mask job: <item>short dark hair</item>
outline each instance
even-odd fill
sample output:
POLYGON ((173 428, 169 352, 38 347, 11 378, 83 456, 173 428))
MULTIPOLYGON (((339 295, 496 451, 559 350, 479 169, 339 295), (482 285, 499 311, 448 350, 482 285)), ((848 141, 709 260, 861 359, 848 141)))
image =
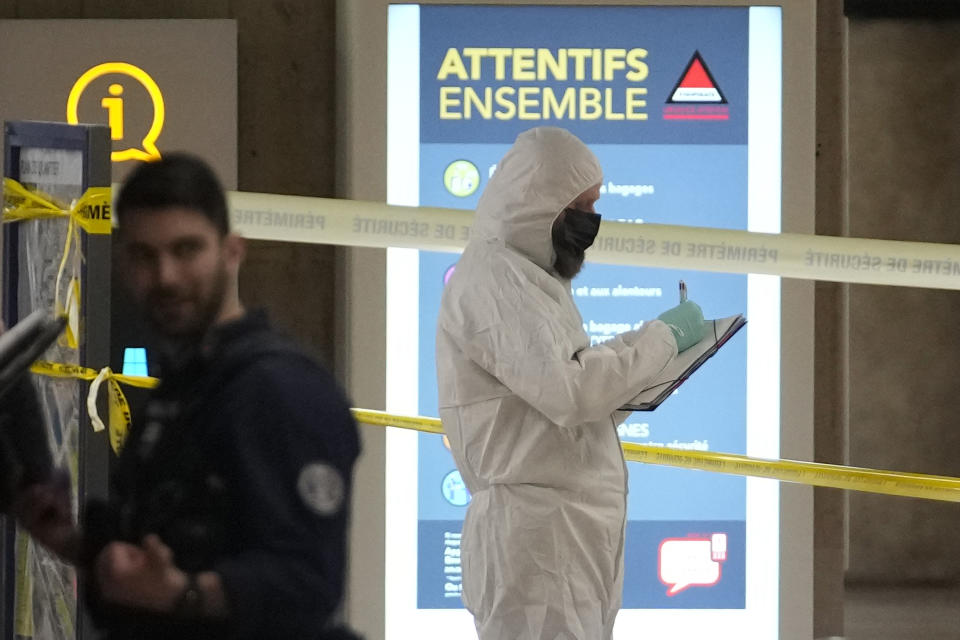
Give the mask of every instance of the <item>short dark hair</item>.
POLYGON ((191 208, 198 211, 208 218, 223 237, 229 233, 229 217, 224 190, 217 176, 206 162, 195 156, 184 153, 171 153, 158 160, 141 164, 125 180, 116 199, 115 208, 119 227, 122 233, 124 216, 139 212, 146 212, 177 207, 191 208))

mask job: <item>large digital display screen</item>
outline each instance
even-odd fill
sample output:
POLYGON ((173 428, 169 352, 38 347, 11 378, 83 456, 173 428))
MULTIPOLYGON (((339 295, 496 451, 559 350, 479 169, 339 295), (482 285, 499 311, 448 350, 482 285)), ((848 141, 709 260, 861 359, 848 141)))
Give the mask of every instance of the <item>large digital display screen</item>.
MULTIPOLYGON (((521 131, 543 124, 570 129, 594 150, 605 173, 596 209, 605 220, 780 232, 782 10, 777 7, 394 5, 389 10, 388 79, 388 201, 392 204, 473 209, 499 160, 521 131)), ((630 464, 623 603, 615 637, 778 637, 778 494, 775 482, 701 472, 630 464)), ((599 343, 654 317, 678 302, 678 281, 683 279, 708 318, 745 313, 750 324, 656 412, 634 414, 618 427, 621 440, 683 450, 711 450, 770 457, 779 456, 780 282, 774 277, 588 264, 570 286, 591 342, 599 343)), ((442 437, 390 431, 387 440, 386 636, 449 639, 474 637, 472 620, 461 603, 460 535, 470 497, 442 437)), ((442 289, 458 258, 457 254, 389 249, 387 285, 387 411, 434 416, 438 415, 434 338, 442 289)))

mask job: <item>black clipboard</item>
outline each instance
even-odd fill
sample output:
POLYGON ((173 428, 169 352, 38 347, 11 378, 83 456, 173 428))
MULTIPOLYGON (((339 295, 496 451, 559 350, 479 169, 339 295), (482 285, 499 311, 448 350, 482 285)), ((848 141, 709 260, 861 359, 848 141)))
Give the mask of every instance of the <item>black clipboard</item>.
POLYGON ((653 411, 661 404, 687 379, 721 348, 733 336, 747 323, 746 319, 741 313, 730 317, 705 321, 707 327, 706 336, 698 343, 681 353, 662 370, 638 395, 622 406, 619 410, 632 411, 653 411))

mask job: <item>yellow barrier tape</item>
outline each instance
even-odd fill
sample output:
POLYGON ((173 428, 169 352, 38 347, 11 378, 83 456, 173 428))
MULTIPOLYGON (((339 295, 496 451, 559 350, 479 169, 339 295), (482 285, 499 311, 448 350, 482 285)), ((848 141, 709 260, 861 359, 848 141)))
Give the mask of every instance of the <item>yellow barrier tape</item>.
POLYGON ((391 426, 441 435, 444 434, 441 419, 417 416, 407 416, 395 415, 380 411, 352 408, 351 411, 356 421, 362 423, 377 426, 391 426))
POLYGON ((4 198, 3 221, 7 222, 50 217, 68 217, 73 220, 89 233, 98 234, 111 234, 111 189, 107 187, 91 187, 70 207, 63 206, 48 196, 28 189, 11 178, 4 178, 4 198))
POLYGON ((112 449, 115 453, 119 454, 131 429, 132 419, 130 407, 116 376, 110 375, 108 379, 108 414, 109 434, 112 449))
POLYGON ((31 565, 29 561, 32 553, 30 537, 24 531, 17 531, 16 536, 16 574, 14 626, 15 632, 19 637, 30 638, 34 637, 33 596, 33 574, 29 569, 31 565))
MULTIPOLYGON (((81 297, 80 282, 79 278, 75 276, 71 280, 68 286, 68 291, 66 302, 61 306, 59 302, 59 296, 55 296, 55 305, 57 313, 61 313, 66 315, 68 321, 64 331, 66 345, 73 349, 79 348, 80 325, 80 303, 81 297)), ((60 291, 59 281, 60 277, 60 273, 58 273, 58 279, 56 285, 56 292, 60 291)))
MULTIPOLYGON (((587 259, 596 263, 737 273, 751 273, 827 281, 952 289, 960 289, 960 245, 834 237, 785 233, 775 234, 700 227, 603 222, 593 247, 587 251, 587 259)), ((248 238, 377 248, 396 247, 455 252, 465 248, 472 222, 472 212, 454 209, 391 206, 381 203, 240 192, 228 193, 233 227, 248 238)))
MULTIPOLYGON (((45 361, 36 361, 30 368, 31 372, 38 374, 52 377, 69 378, 92 381, 101 373, 97 370, 79 365, 56 363, 45 361)), ((158 378, 117 374, 110 371, 110 377, 123 384, 140 388, 156 388, 160 382, 158 378)))
MULTIPOLYGON (((960 478, 851 467, 799 461, 762 459, 736 454, 712 452, 679 450, 622 442, 625 458, 629 461, 722 473, 774 479, 779 481, 889 495, 955 502, 960 502, 960 478)), ((437 434, 444 433, 440 419, 415 416, 400 416, 372 410, 351 409, 357 422, 378 426, 391 426, 437 434)))
POLYGON ((104 381, 108 381, 108 433, 112 449, 118 454, 122 449, 131 426, 131 410, 120 385, 120 383, 141 388, 155 388, 160 382, 158 378, 116 374, 108 366, 99 371, 78 365, 37 361, 29 368, 33 373, 51 377, 82 380, 91 382, 87 398, 87 408, 94 431, 103 431, 105 427, 96 406, 100 386, 104 381))
POLYGON ((47 195, 27 188, 11 178, 3 178, 3 222, 7 222, 56 217, 67 217, 69 221, 65 243, 55 283, 54 294, 55 313, 68 315, 69 323, 63 338, 66 346, 76 350, 79 346, 80 284, 78 275, 74 272, 69 281, 66 302, 61 304, 62 281, 66 271, 71 253, 71 246, 75 244, 79 249, 78 227, 92 234, 111 234, 111 189, 107 187, 91 187, 69 208, 47 195))

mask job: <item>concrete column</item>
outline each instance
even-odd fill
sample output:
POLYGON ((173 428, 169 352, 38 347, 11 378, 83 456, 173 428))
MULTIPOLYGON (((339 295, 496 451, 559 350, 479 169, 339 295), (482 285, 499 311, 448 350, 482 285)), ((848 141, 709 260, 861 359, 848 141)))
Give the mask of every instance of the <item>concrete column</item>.
MULTIPOLYGON (((817 0, 816 143, 816 234, 821 235, 846 236, 846 101, 847 32, 842 0, 817 0)), ((814 456, 817 462, 844 464, 846 456, 846 412, 847 390, 846 363, 846 285, 818 281, 815 286, 814 456)), ((814 495, 814 638, 843 636, 843 583, 845 560, 845 494, 835 489, 816 488, 814 495)))

